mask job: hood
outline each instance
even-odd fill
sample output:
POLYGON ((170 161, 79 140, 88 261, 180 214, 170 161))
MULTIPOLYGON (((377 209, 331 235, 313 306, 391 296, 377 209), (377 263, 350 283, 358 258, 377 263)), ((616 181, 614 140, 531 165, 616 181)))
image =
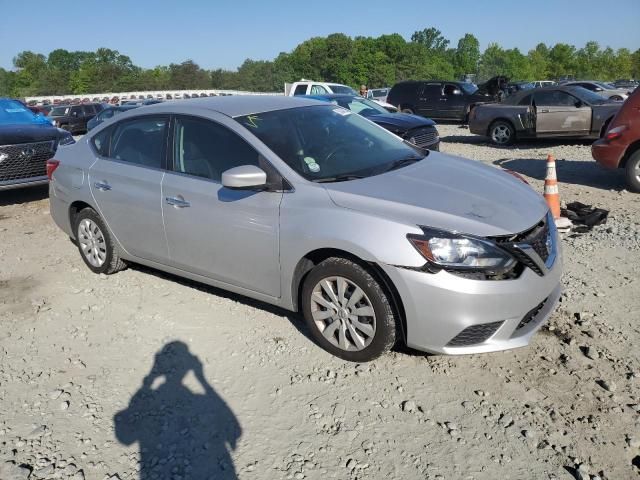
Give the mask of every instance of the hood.
MULTIPOLYGON (((543 198, 529 186, 508 173, 472 160, 431 152, 425 159, 409 166, 376 176, 346 182, 330 183, 324 185, 331 199, 339 206, 398 221, 411 225, 420 225, 481 236, 495 236, 519 233, 535 225, 547 212, 548 208, 543 198)), ((544 162, 540 160, 540 169, 545 170, 544 162)))
POLYGON ((386 114, 378 114, 367 117, 375 123, 385 127, 396 127, 390 129, 400 129, 406 131, 417 127, 434 126, 435 122, 432 120, 420 116, 402 113, 390 113, 386 114))
POLYGON ((57 140, 62 136, 58 129, 47 122, 47 123, 16 125, 0 125, 0 145, 8 145, 53 140, 57 140))

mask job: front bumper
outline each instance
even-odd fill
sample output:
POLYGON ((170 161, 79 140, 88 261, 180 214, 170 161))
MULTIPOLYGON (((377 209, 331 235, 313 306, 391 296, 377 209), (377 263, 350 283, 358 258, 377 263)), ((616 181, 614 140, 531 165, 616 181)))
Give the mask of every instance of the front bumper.
POLYGON ((0 190, 5 190, 30 187, 48 184, 48 177, 46 176, 42 176, 27 178, 5 181, 0 181, 0 190))
POLYGON ((622 144, 616 141, 610 142, 603 138, 602 138, 595 141, 592 145, 592 157, 601 165, 610 169, 617 169, 625 153, 628 144, 622 144))
POLYGON ((465 354, 491 352, 526 346, 534 334, 554 310, 561 295, 562 258, 559 248, 555 261, 543 277, 526 267, 519 278, 511 280, 471 280, 443 271, 435 274, 387 265, 381 266, 397 289, 404 308, 406 323, 406 342, 409 347, 428 352, 448 354, 465 354), (464 336, 471 332, 471 340, 464 336), (479 341, 474 343, 474 334, 479 341))

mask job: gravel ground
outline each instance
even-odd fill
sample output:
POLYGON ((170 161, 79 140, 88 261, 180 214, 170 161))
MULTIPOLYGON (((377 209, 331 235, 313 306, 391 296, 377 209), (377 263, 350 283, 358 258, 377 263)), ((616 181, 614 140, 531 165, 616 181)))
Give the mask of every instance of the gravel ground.
POLYGON ((311 343, 300 320, 286 311, 141 267, 134 267, 110 277, 91 275, 74 246, 49 218, 46 188, 0 193, 0 479, 201 479, 328 479, 637 479, 640 471, 639 301, 640 242, 640 196, 624 191, 622 174, 601 169, 591 160, 589 144, 542 142, 496 149, 457 125, 441 125, 442 151, 520 172, 541 192, 547 152, 556 155, 562 201, 579 201, 610 210, 609 222, 584 235, 564 235, 565 291, 559 309, 529 347, 507 352, 459 357, 431 356, 401 348, 370 364, 350 364, 332 357, 311 343))

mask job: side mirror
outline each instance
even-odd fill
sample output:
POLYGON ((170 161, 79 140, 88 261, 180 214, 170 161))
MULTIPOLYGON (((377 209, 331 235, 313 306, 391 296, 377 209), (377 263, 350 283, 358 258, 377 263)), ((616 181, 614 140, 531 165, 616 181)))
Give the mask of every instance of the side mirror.
POLYGON ((267 174, 259 167, 252 165, 243 165, 226 170, 222 174, 222 186, 233 189, 252 189, 258 187, 262 187, 266 186, 267 178, 267 174))
POLYGON ((462 95, 462 90, 457 88, 452 91, 453 96, 454 95, 462 95))
POLYGON ((580 108, 584 106, 583 102, 579 100, 575 102, 575 106, 576 108, 580 108))
POLYGON ((596 92, 600 92, 604 91, 604 89, 599 87, 596 87, 594 91, 596 92))

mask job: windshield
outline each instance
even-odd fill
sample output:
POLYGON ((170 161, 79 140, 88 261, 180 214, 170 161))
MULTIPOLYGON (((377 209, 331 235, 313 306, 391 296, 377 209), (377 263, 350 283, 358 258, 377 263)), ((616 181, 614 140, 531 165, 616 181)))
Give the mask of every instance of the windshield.
POLYGON ((374 115, 390 113, 388 111, 378 104, 370 100, 359 97, 350 97, 346 98, 341 98, 333 99, 331 102, 358 114, 368 117, 374 115))
POLYGON ((263 113, 237 117, 236 120, 256 136, 294 170, 306 179, 314 181, 333 181, 348 180, 347 176, 366 177, 385 172, 401 161, 420 160, 426 155, 425 151, 410 146, 398 137, 362 117, 335 105, 319 105, 263 113))
POLYGON ((475 84, 471 83, 461 83, 460 86, 464 92, 468 94, 472 94, 476 92, 478 88, 475 84))
POLYGON ((595 84, 606 90, 613 90, 617 88, 612 85, 612 84, 604 82, 595 82, 595 84))
POLYGON ((350 87, 342 85, 331 84, 330 87, 333 92, 333 93, 340 94, 348 94, 357 95, 356 91, 350 87))
POLYGON ((590 104, 602 104, 608 101, 596 93, 586 89, 582 87, 571 86, 571 91, 582 100, 590 104))
POLYGON ((20 103, 14 100, 0 100, 0 125, 31 124, 44 123, 51 124, 46 118, 41 115, 36 115, 20 103))
POLYGON ((51 116, 59 116, 68 115, 70 110, 70 106, 58 106, 60 107, 55 107, 51 110, 50 115, 51 116))

